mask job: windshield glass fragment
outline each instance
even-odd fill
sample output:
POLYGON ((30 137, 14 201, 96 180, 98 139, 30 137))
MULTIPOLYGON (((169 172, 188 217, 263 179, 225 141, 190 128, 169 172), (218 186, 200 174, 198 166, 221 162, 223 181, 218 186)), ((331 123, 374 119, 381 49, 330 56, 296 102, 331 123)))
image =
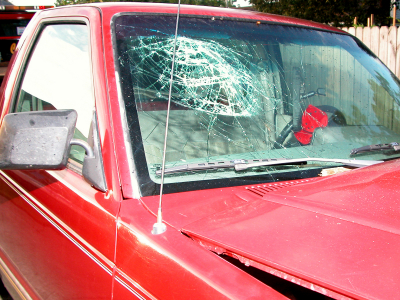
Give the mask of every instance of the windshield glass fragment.
MULTIPOLYGON (((182 16, 179 25, 172 90, 172 101, 166 157, 166 168, 208 162, 284 158, 293 159, 310 157, 317 158, 352 159, 351 150, 366 145, 390 143, 399 140, 400 122, 399 96, 400 90, 398 81, 384 65, 361 44, 348 35, 284 25, 258 23, 253 20, 233 20, 210 17, 199 18, 182 16)), ((155 194, 160 182, 159 170, 161 165, 170 77, 174 44, 175 16, 123 15, 116 18, 114 31, 117 51, 116 56, 126 110, 133 153, 144 195, 155 194)), ((335 162, 312 162, 307 164, 268 166, 237 172, 232 168, 206 169, 199 172, 188 171, 165 176, 166 192, 244 184, 254 181, 263 182, 315 176, 321 168, 334 166, 335 162)), ((356 159, 379 160, 396 157, 399 153, 387 151, 359 153, 356 159)))

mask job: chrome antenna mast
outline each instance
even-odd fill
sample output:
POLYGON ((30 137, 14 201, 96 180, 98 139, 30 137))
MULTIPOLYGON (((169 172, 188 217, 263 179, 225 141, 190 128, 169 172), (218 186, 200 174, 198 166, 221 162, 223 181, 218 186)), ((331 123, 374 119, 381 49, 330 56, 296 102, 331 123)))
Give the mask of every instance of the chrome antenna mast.
POLYGON ((157 215, 157 222, 153 226, 152 235, 156 235, 164 233, 166 230, 166 225, 162 221, 162 201, 164 182, 164 172, 165 168, 166 152, 168 132, 169 122, 170 108, 172 92, 172 88, 174 71, 174 67, 176 51, 177 35, 179 21, 180 11, 180 5, 181 1, 179 0, 178 5, 175 33, 174 45, 172 63, 171 70, 170 83, 168 101, 165 134, 163 152, 162 166, 161 173, 161 177, 160 194, 159 205, 157 215))

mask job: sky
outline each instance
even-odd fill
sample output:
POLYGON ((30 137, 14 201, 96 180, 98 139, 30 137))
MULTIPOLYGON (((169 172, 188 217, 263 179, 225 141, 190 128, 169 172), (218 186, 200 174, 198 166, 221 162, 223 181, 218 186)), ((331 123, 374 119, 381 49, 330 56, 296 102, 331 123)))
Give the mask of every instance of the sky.
POLYGON ((234 5, 238 7, 246 7, 250 6, 250 4, 249 0, 238 0, 234 2, 234 5))

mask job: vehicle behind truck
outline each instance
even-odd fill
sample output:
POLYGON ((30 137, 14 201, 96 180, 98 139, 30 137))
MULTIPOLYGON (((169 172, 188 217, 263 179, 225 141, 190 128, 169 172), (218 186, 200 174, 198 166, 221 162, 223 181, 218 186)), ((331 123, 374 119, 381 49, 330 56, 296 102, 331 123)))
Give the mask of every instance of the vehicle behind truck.
POLYGON ((2 6, 0 2, 0 84, 1 84, 9 63, 10 59, 16 48, 16 46, 20 37, 24 31, 27 25, 34 15, 36 11, 47 8, 51 8, 53 6, 23 6, 3 5, 2 6))

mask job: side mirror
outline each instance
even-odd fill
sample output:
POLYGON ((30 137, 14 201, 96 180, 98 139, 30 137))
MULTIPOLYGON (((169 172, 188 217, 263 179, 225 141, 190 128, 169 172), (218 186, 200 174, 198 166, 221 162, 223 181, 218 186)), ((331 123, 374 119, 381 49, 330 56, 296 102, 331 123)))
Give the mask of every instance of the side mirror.
POLYGON ((5 116, 0 129, 0 169, 62 169, 66 167, 70 149, 70 143, 73 136, 78 113, 74 110, 53 110, 51 111, 43 111, 12 113, 5 116))

